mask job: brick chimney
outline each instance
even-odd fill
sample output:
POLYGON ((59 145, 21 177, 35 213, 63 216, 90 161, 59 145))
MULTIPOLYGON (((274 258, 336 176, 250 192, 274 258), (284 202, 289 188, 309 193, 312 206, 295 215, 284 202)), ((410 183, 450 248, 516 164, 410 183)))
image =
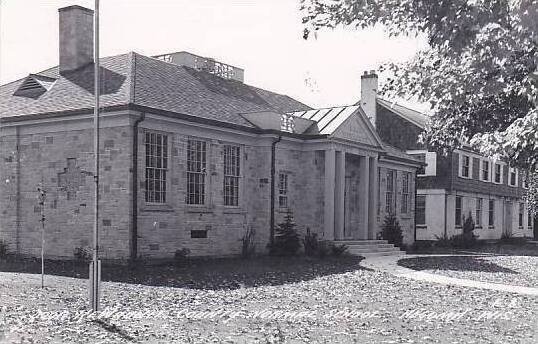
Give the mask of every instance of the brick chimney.
POLYGON ((78 69, 90 64, 94 62, 93 37, 93 24, 94 10, 75 5, 59 9, 59 65, 60 73, 66 72, 78 69))
POLYGON ((360 104, 362 108, 374 126, 376 126, 376 119, 377 115, 376 110, 376 102, 378 86, 378 77, 374 70, 369 71, 365 71, 361 78, 361 97, 360 104))

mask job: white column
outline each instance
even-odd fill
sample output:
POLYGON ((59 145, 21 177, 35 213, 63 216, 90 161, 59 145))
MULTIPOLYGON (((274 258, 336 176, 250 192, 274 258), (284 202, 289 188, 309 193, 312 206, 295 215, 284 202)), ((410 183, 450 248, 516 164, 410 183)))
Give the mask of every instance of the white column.
POLYGON ((379 174, 378 169, 378 157, 370 157, 370 182, 369 199, 370 197, 369 212, 368 239, 372 240, 376 239, 377 227, 377 219, 378 197, 378 193, 379 183, 378 178, 379 174))
POLYGON ((324 203, 324 236, 323 234, 325 240, 334 240, 334 223, 335 215, 334 211, 335 191, 335 149, 329 149, 325 151, 325 158, 324 203))
POLYGON ((345 208, 344 198, 345 194, 345 151, 337 151, 336 154, 336 166, 335 177, 336 177, 335 188, 335 239, 339 240, 344 239, 344 230, 345 218, 344 220, 345 212, 344 210, 345 208))
POLYGON ((364 240, 368 239, 369 227, 369 201, 370 203, 369 191, 370 177, 369 179, 370 172, 369 161, 369 157, 363 155, 360 159, 360 196, 361 200, 360 211, 361 209, 360 218, 359 239, 364 240))

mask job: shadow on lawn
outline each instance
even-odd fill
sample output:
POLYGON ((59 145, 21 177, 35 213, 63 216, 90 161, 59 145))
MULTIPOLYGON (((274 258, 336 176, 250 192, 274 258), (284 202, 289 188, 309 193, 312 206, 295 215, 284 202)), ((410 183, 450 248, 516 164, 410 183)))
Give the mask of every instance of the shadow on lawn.
POLYGON ((511 274, 518 274, 518 272, 498 265, 483 259, 478 256, 435 256, 431 257, 418 257, 399 260, 397 265, 415 270, 442 270, 461 271, 494 272, 499 272, 511 274))
MULTIPOLYGON (((279 285, 311 280, 319 277, 367 269, 360 266, 361 257, 347 256, 329 257, 323 259, 302 257, 287 258, 283 257, 269 257, 265 256, 252 258, 247 260, 236 258, 208 259, 191 259, 180 264, 166 263, 155 265, 148 265, 141 263, 134 265, 103 264, 102 271, 102 281, 108 281, 139 284, 154 286, 163 286, 194 289, 215 290, 274 285, 279 285)), ((88 266, 84 264, 77 264, 71 261, 46 261, 45 268, 45 274, 79 278, 88 278, 88 266)), ((0 271, 8 272, 41 273, 40 261, 36 259, 30 259, 20 260, 10 259, 0 262, 0 271)))

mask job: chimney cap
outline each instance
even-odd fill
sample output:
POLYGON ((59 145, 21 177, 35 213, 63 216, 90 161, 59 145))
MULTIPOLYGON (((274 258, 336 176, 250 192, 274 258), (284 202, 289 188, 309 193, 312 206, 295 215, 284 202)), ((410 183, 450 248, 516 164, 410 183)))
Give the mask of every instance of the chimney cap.
POLYGON ((69 6, 61 8, 58 9, 58 12, 61 12, 73 10, 80 10, 93 14, 94 12, 93 10, 79 5, 73 5, 69 6))

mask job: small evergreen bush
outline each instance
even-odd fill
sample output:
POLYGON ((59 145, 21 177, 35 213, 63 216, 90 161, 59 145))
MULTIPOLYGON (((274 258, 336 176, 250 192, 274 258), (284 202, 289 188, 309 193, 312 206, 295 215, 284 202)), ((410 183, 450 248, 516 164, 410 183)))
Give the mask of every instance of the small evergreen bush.
POLYGON ((347 250, 348 248, 348 246, 344 244, 336 245, 338 244, 332 244, 331 247, 331 254, 336 257, 343 255, 347 250))
POLYGON ((255 250, 254 235, 254 231, 251 226, 247 226, 247 227, 243 236, 241 240, 242 242, 242 246, 241 257, 244 258, 248 258, 255 254, 255 250))
POLYGON ((320 242, 318 238, 317 233, 312 233, 309 227, 307 227, 307 232, 303 240, 304 251, 306 256, 314 256, 318 255, 319 248, 320 246, 320 242))
POLYGON ((88 247, 76 247, 74 250, 74 260, 80 263, 89 263, 92 259, 92 250, 88 247))
POLYGON ((471 248, 477 245, 477 240, 478 236, 474 235, 475 223, 472 216, 469 211, 469 217, 464 218, 463 229, 462 233, 455 235, 451 238, 452 246, 456 248, 471 248))
POLYGON ((275 233, 274 242, 268 245, 270 254, 280 256, 291 256, 296 254, 300 247, 300 241, 299 236, 296 229, 297 225, 294 221, 293 214, 289 209, 283 222, 279 224, 275 229, 275 233))
POLYGON ((182 249, 177 249, 174 254, 174 260, 175 264, 179 266, 184 264, 187 260, 188 259, 188 255, 191 253, 190 249, 186 248, 180 248, 182 249))
POLYGON ((8 246, 4 241, 0 240, 0 258, 6 258, 9 253, 8 246))
POLYGON ((388 243, 392 244, 398 247, 402 247, 403 241, 403 237, 402 230, 396 217, 394 214, 389 214, 385 217, 381 233, 381 238, 388 241, 388 243))

